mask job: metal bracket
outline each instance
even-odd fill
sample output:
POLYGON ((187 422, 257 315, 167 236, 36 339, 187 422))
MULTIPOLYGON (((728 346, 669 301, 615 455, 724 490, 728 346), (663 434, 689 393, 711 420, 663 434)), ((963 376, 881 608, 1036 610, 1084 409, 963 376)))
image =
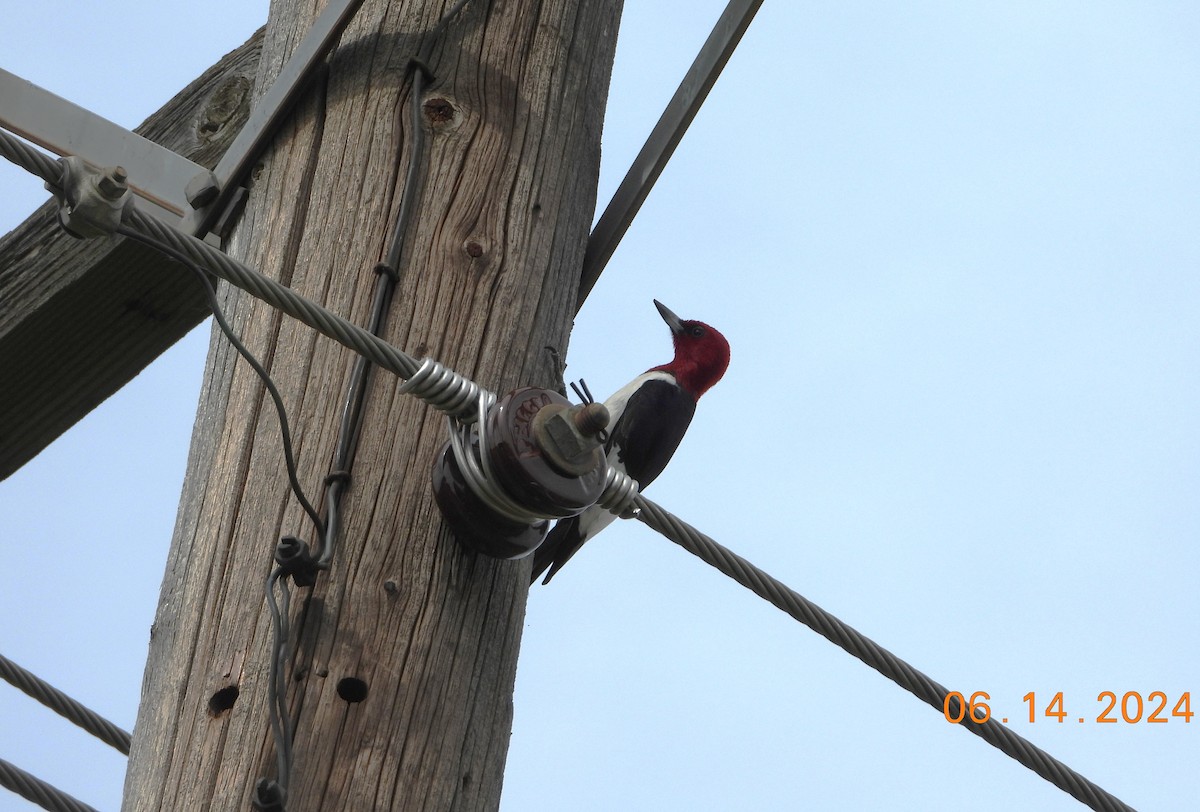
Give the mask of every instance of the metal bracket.
POLYGON ((761 5, 763 0, 729 0, 728 4, 591 233, 585 252, 576 309, 580 309, 696 114, 761 5))
POLYGON ((127 172, 129 190, 136 196, 134 206, 152 216, 178 228, 189 208, 183 191, 188 179, 205 169, 180 155, 7 71, 0 68, 0 126, 19 136, 60 156, 76 156, 91 169, 98 171, 105 167, 123 167, 127 172))
MULTIPOLYGON (((306 84, 364 0, 331 0, 282 69, 216 167, 212 172, 180 155, 0 68, 0 126, 60 156, 74 156, 76 177, 85 178, 91 173, 110 172, 103 167, 122 168, 136 207, 177 229, 202 238, 211 231, 222 236, 228 233, 244 205, 247 193, 239 184, 306 84)), ((63 212, 64 224, 75 236, 96 233, 85 217, 73 214, 81 201, 68 198, 63 212)), ((100 209, 90 203, 84 209, 98 215, 100 209)))
POLYGON ((180 229, 197 236, 214 229, 219 234, 226 234, 240 212, 239 198, 244 205, 244 192, 239 196, 240 184, 263 149, 274 135, 283 119, 298 98, 301 91, 362 4, 363 0, 331 0, 293 52, 273 83, 252 110, 248 119, 213 171, 205 169, 192 175, 185 183, 190 209, 180 229))

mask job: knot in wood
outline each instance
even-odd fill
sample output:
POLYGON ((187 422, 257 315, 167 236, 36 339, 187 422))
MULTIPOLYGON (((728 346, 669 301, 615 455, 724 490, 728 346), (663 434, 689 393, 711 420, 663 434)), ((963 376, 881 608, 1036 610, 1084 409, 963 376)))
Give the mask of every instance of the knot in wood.
POLYGON ((434 96, 425 100, 422 109, 427 120, 435 131, 441 132, 455 129, 461 123, 462 113, 453 102, 442 96, 434 96))
POLYGON ((219 137, 220 133, 230 122, 239 123, 248 117, 250 106, 250 96, 254 85, 251 80, 243 76, 235 76, 220 85, 207 99, 197 121, 197 133, 202 140, 209 141, 219 137))

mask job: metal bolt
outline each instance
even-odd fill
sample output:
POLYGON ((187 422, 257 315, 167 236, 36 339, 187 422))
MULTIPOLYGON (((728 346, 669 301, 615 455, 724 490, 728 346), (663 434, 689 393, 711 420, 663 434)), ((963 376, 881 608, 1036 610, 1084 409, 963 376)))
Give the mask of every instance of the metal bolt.
POLYGON ((600 433, 607 427, 610 417, 608 410, 600 403, 577 406, 553 404, 540 409, 533 422, 533 433, 534 441, 550 464, 563 473, 572 476, 581 476, 594 469, 602 457, 598 450, 605 437, 600 433))
POLYGON ((610 419, 610 414, 607 408, 601 403, 588 403, 573 414, 573 420, 577 429, 586 436, 593 436, 604 430, 608 426, 610 419))
POLYGON ((213 202, 217 197, 220 191, 220 187, 214 174, 210 171, 200 173, 193 177, 185 187, 185 196, 191 206, 195 209, 201 209, 213 202))
POLYGON ((97 187, 103 197, 111 201, 117 201, 128 189, 126 182, 128 178, 126 170, 121 166, 106 168, 97 182, 97 187))

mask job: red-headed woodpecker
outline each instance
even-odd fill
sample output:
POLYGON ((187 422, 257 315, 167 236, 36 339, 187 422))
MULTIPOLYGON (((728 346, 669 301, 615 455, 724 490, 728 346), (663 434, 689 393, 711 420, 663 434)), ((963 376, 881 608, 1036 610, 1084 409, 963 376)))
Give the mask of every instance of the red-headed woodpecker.
MULTIPOLYGON (((663 471, 682 439, 692 419, 698 399, 724 376, 730 360, 730 345, 717 330, 699 321, 683 320, 655 299, 654 304, 671 331, 676 355, 671 362, 651 369, 635 378, 604 402, 611 416, 606 449, 608 464, 621 469, 645 488, 663 471)), ((577 516, 560 520, 533 555, 532 581, 548 569, 544 583, 548 582, 582 545, 617 518, 603 507, 593 506, 577 516)))

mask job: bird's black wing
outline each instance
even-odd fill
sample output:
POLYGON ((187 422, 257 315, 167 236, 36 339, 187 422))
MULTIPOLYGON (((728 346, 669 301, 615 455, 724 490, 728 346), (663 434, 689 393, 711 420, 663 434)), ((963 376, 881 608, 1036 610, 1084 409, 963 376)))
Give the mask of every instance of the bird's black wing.
MULTIPOLYGON (((665 468, 683 438, 695 412, 696 401, 672 381, 652 380, 643 384, 630 398, 616 424, 610 431, 606 449, 611 463, 615 462, 643 488, 650 484, 665 468)), ((546 583, 587 540, 581 534, 579 516, 559 520, 533 555, 532 584, 547 570, 546 583)))
POLYGON ((672 381, 664 380, 650 380, 641 386, 630 398, 621 416, 609 434, 608 450, 617 450, 617 460, 627 473, 645 488, 663 471, 678 447, 693 417, 696 406, 696 400, 672 381))

